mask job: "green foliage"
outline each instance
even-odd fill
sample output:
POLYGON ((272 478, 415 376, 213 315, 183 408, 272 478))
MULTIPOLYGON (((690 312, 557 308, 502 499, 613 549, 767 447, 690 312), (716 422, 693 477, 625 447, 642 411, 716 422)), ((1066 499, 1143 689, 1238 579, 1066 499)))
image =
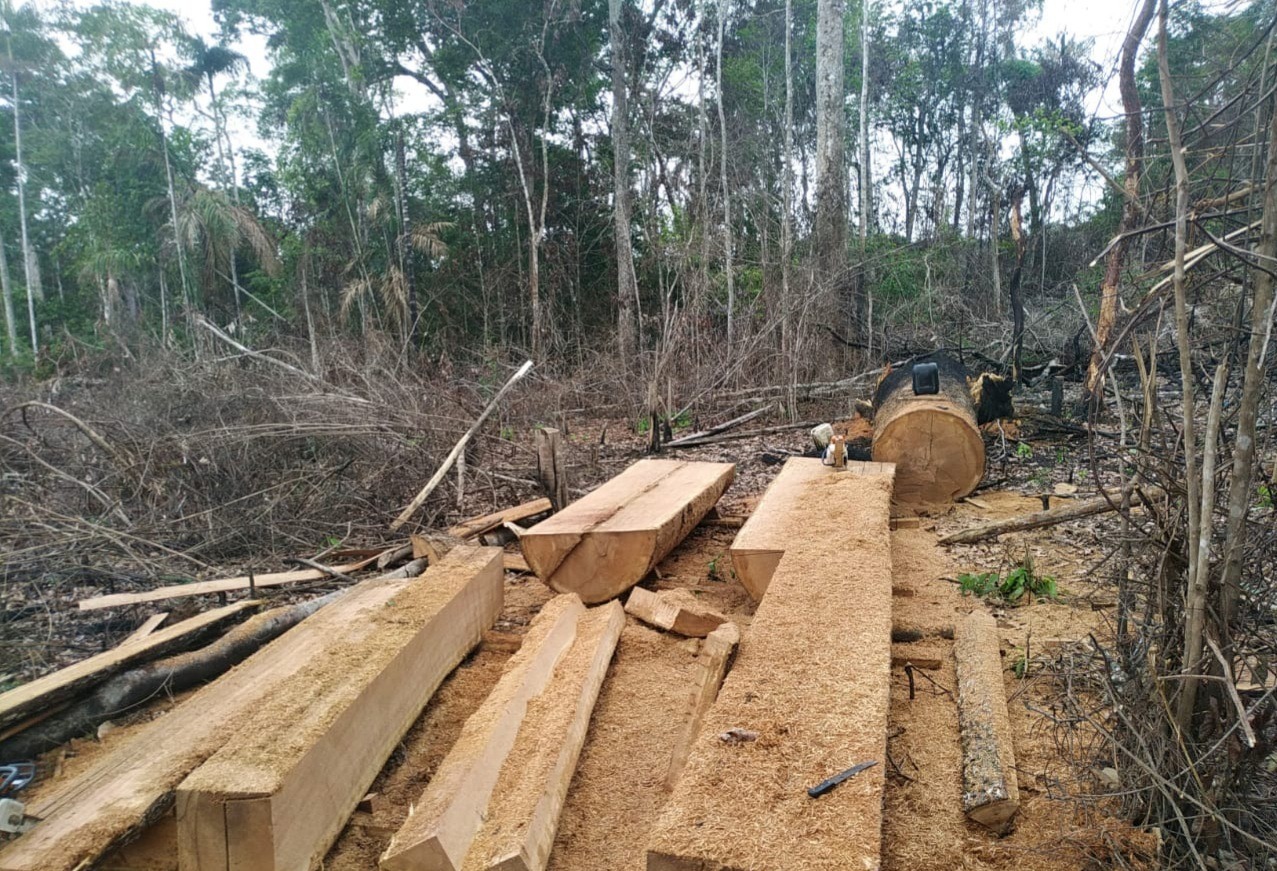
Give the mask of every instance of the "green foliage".
POLYGON ((1003 576, 996 572, 974 574, 968 573, 961 574, 958 579, 962 596, 970 595, 979 598, 990 598, 1014 605, 1027 595, 1040 598, 1055 599, 1058 595, 1057 581, 1050 575, 1039 574, 1034 570, 1031 559, 1027 557, 1021 564, 1013 568, 1003 576))
POLYGON ((1015 452, 1018 459, 1027 460, 1032 458, 1034 453, 1032 446, 1029 443, 1021 442, 1017 444, 1015 452))

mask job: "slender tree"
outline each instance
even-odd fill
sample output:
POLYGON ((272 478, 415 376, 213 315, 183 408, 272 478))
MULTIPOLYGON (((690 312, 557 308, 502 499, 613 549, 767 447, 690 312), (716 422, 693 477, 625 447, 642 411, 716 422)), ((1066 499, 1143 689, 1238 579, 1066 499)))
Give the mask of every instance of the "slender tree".
POLYGON ((15 359, 18 355, 17 338, 17 328, 12 297, 12 288, 7 256, 3 237, 0 237, 0 294, 3 298, 3 308, 10 356, 15 359))
POLYGON ((735 301, 732 215, 727 163, 728 146, 725 110, 725 96, 723 84, 723 56, 724 36, 729 0, 718 0, 717 20, 716 68, 717 103, 721 145, 719 159, 721 189, 720 193, 723 206, 724 262, 727 298, 726 338, 729 350, 734 349, 735 331, 734 327, 735 301))
POLYGON ((628 368, 634 364, 638 339, 636 313, 638 301, 638 286, 634 266, 631 238, 630 191, 629 171, 630 153, 629 132, 626 36, 622 22, 624 3, 620 0, 609 0, 609 27, 611 50, 611 79, 613 103, 611 120, 614 190, 614 227, 617 274, 618 349, 622 365, 628 368))
POLYGON ((816 165, 816 210, 814 230, 814 248, 818 289, 825 294, 834 290, 842 279, 846 266, 846 201, 844 84, 845 0, 818 0, 816 48, 816 104, 817 126, 816 165))

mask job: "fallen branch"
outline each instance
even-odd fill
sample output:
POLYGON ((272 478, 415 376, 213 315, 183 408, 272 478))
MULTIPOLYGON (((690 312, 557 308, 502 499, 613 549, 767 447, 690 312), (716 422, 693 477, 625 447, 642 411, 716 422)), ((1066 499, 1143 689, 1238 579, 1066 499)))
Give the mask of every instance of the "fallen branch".
POLYGON ((391 531, 396 530, 403 526, 424 503, 455 463, 469 441, 475 434, 511 388, 533 368, 532 360, 527 360, 496 394, 471 427, 456 444, 433 476, 411 502, 390 525, 391 531))
MULTIPOLYGON (((940 537, 938 544, 960 544, 971 543, 1010 532, 1030 530, 1058 524, 1119 509, 1126 496, 1135 488, 1129 488, 1113 498, 1107 495, 1057 508, 983 525, 940 537)), ((1164 495, 1162 488, 1151 487, 1139 491, 1142 499, 1147 503, 1164 495)))
POLYGON ((698 440, 725 432, 754 419, 772 410, 773 406, 770 404, 699 432, 680 437, 666 443, 664 447, 676 447, 696 442, 698 440))
POLYGON ((681 440, 677 443, 668 443, 663 447, 672 448, 688 448, 709 445, 733 440, 737 440, 799 429, 810 429, 821 421, 807 421, 790 424, 783 424, 734 433, 727 433, 699 438, 694 441, 687 441, 681 440))

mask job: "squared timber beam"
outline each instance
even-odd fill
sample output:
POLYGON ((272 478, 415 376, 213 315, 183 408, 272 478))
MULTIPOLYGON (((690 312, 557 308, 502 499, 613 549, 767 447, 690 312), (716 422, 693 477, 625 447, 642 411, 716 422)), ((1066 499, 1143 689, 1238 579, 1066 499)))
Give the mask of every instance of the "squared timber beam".
POLYGON ((629 590, 692 531, 733 481, 735 464, 643 459, 578 501, 526 531, 519 542, 529 565, 546 584, 558 592, 576 592, 586 604, 602 603, 629 590))
POLYGON ((717 700, 706 715, 682 775, 648 840, 647 871, 841 871, 879 867, 891 655, 891 552, 889 526, 893 468, 848 463, 850 471, 813 476, 797 494, 792 515, 778 519, 789 539, 717 700), (810 798, 806 789, 849 767, 869 760, 878 763, 822 797, 810 798), (733 728, 757 732, 757 740, 734 744, 718 737, 733 728))
POLYGON ((447 675, 476 645, 501 611, 504 579, 499 548, 458 547, 372 612, 368 612, 252 712, 235 737, 179 785, 176 798, 180 871, 292 871, 317 866, 395 747, 447 675))

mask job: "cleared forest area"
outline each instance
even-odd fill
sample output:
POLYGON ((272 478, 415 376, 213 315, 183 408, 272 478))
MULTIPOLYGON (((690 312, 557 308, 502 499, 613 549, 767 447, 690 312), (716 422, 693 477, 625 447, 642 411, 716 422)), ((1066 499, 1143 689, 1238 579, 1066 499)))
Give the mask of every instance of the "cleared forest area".
POLYGON ((440 2, 216 0, 212 29, 147 5, 0 6, 0 296, 0 869, 409 868, 649 869, 1262 868, 1277 860, 1277 456, 1272 348, 1277 261, 1277 12, 1270 1, 1225 6, 1145 0, 1111 10, 1113 43, 1042 31, 1060 10, 1000 0, 613 0, 440 2))

